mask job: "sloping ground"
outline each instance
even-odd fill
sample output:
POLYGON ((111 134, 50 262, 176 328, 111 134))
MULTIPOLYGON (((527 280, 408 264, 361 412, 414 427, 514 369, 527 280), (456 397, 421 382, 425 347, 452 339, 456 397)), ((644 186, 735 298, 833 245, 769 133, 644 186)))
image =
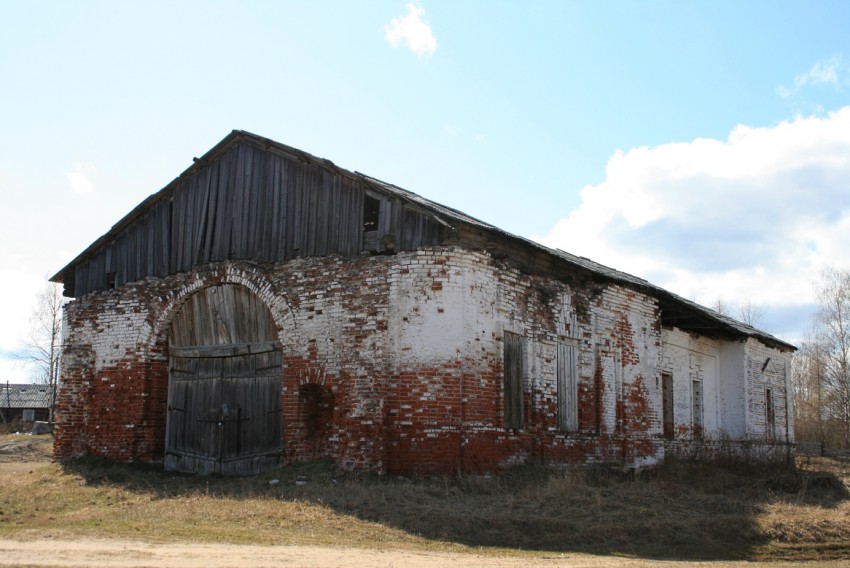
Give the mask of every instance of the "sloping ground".
POLYGON ((0 463, 37 462, 49 461, 52 457, 53 443, 52 435, 43 435, 35 436, 28 434, 12 434, 10 435, 0 436, 0 463))
POLYGON ((0 565, 93 566, 204 566, 293 564, 299 566, 547 566, 654 565, 663 560, 723 560, 725 565, 740 565, 741 561, 784 562, 817 561, 819 566, 845 566, 850 558, 850 499, 847 463, 823 458, 801 460, 795 468, 757 464, 675 463, 631 477, 607 470, 555 471, 530 465, 500 477, 415 480, 339 472, 329 463, 315 463, 248 478, 201 477, 168 473, 156 467, 88 459, 61 465, 49 462, 50 436, 0 436, 0 565))

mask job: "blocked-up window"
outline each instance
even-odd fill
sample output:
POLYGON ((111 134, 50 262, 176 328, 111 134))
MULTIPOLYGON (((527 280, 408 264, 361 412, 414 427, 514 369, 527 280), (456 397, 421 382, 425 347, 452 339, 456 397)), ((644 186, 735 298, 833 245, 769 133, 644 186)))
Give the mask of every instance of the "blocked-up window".
POLYGON ((565 432, 574 432, 578 430, 577 377, 576 350, 575 346, 559 343, 557 347, 556 361, 557 367, 557 395, 558 399, 557 416, 559 430, 565 432))
POLYGON ((702 437, 703 433, 703 388, 702 381, 698 380, 692 380, 692 423, 694 435, 696 437, 702 437))
POLYGON ((22 417, 23 421, 34 421, 35 419, 35 410, 33 409, 24 409, 22 413, 22 417))
POLYGON ((522 337, 515 333, 505 332, 503 339, 504 397, 505 428, 517 430, 523 428, 523 379, 522 374, 523 346, 522 337))
POLYGON ((664 438, 673 439, 675 430, 674 424, 673 395, 673 377, 671 373, 662 373, 662 406, 663 434, 664 438))
POLYGON ((765 402, 766 424, 766 436, 768 441, 773 441, 775 436, 775 412, 774 399, 772 389, 766 387, 765 392, 765 402))
POLYGON ((300 415, 307 437, 314 437, 323 433, 332 420, 333 412, 333 395, 330 389, 326 386, 313 383, 307 383, 299 386, 299 393, 300 415))

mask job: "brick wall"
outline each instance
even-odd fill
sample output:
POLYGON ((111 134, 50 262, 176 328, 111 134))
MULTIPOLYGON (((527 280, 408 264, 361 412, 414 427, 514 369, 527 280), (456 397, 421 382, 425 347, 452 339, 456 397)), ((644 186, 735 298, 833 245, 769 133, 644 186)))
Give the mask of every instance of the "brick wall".
POLYGON ((748 439, 769 442, 794 442, 793 415, 793 396, 789 396, 791 375, 791 366, 790 357, 774 349, 770 349, 753 339, 745 341, 745 376, 746 426, 748 439), (772 393, 773 423, 769 429, 766 395, 768 389, 772 393))
POLYGON ((790 355, 768 347, 753 339, 742 341, 726 341, 696 336, 677 329, 665 329, 662 334, 662 371, 673 374, 675 443, 667 443, 668 451, 681 455, 693 455, 700 452, 711 455, 724 451, 737 454, 748 454, 768 457, 778 452, 764 445, 793 441, 793 426, 788 408, 791 397, 786 396, 789 388, 790 355), (696 427, 694 419, 694 380, 702 384, 702 427, 696 427), (773 434, 768 436, 766 389, 770 389, 773 401, 773 434))
POLYGON ((662 336, 655 299, 615 285, 590 284, 580 287, 520 272, 486 254, 453 248, 435 248, 389 256, 308 258, 275 265, 235 262, 216 263, 189 273, 153 278, 75 300, 68 306, 62 386, 57 403, 56 456, 61 459, 90 453, 118 460, 163 461, 168 379, 168 325, 185 300, 202 287, 228 283, 247 286, 269 306, 284 350, 280 393, 287 463, 330 457, 344 467, 417 474, 482 473, 535 459, 553 462, 590 462, 614 460, 637 465, 655 462, 664 453, 660 437, 662 336), (504 428, 502 340, 506 331, 522 337, 523 427, 514 431, 504 428), (564 433, 558 429, 557 346, 566 345, 576 352, 578 430, 564 433))
POLYGON ((689 334, 677 329, 665 329, 662 334, 663 342, 662 371, 672 374, 674 430, 676 439, 691 440, 698 438, 719 439, 725 435, 725 417, 722 412, 719 372, 722 365, 721 356, 721 349, 723 342, 689 334), (695 389, 694 382, 700 383, 699 389, 695 389), (693 399, 700 394, 701 398, 698 402, 693 399), (695 413, 700 413, 700 417, 695 417, 695 413))

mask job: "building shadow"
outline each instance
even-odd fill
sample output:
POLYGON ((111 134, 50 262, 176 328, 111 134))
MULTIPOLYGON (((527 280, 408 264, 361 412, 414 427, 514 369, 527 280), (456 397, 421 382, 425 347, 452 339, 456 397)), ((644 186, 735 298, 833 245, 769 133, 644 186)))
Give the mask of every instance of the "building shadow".
MULTIPOLYGON (((560 553, 584 553, 631 556, 648 559, 690 559, 740 560, 758 557, 771 539, 759 526, 757 517, 770 507, 784 504, 833 509, 850 498, 843 480, 847 466, 826 458, 801 460, 796 464, 769 464, 749 462, 669 462, 660 467, 636 473, 604 466, 563 471, 537 465, 520 466, 499 476, 417 479, 360 472, 340 472, 332 462, 322 460, 251 477, 198 476, 165 472, 159 466, 115 463, 90 457, 64 462, 63 469, 91 486, 114 486, 168 500, 201 494, 231 500, 263 498, 320 505, 335 512, 402 531, 429 540, 479 547, 492 547, 560 553)), ((836 551, 839 556, 850 553, 848 549, 836 551)))

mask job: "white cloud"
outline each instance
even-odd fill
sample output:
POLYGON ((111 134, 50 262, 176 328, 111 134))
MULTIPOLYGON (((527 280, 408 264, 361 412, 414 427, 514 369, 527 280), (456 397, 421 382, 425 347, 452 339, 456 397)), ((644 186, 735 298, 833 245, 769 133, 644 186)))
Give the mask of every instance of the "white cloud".
POLYGON ((784 86, 780 86, 776 88, 776 90, 777 94, 782 97, 785 98, 792 96, 794 94, 793 90, 792 90, 787 87, 784 86))
POLYGON ((836 55, 825 61, 816 63, 808 72, 795 77, 795 87, 800 88, 808 85, 829 84, 838 84, 838 75, 841 68, 841 57, 836 55))
POLYGON ((812 284, 826 266, 850 266, 850 106, 823 117, 800 118, 768 128, 737 126, 725 140, 699 139, 690 142, 619 151, 609 160, 604 182, 583 188, 581 204, 539 241, 643 277, 674 292, 711 306, 717 299, 749 299, 768 307, 798 306, 814 302, 812 284))
POLYGON ((797 75, 794 79, 794 87, 781 86, 777 87, 776 91, 781 97, 786 98, 791 97, 807 87, 819 85, 831 85, 836 87, 840 87, 844 70, 842 55, 834 55, 828 59, 816 62, 807 72, 797 75))
POLYGON ((405 16, 393 18, 389 25, 385 26, 385 38, 393 47, 397 47, 404 42, 411 51, 420 56, 433 55, 437 47, 437 43, 428 22, 423 20, 424 10, 415 2, 411 2, 406 5, 407 11, 405 16))
POLYGON ((94 191, 94 186, 89 176, 95 171, 95 167, 85 164, 76 163, 74 167, 66 173, 67 180, 72 189, 77 193, 90 193, 94 191))
POLYGON ((0 271, 0 298, 9 299, 2 301, 3 320, 0 326, 0 380, 14 382, 28 382, 28 367, 25 363, 14 358, 14 353, 19 352, 28 338, 31 327, 30 318, 36 302, 38 292, 44 288, 44 277, 32 272, 27 260, 9 252, 0 254, 0 260, 6 268, 0 271))
POLYGON ((38 295, 44 290, 47 278, 72 259, 75 255, 56 251, 55 246, 47 245, 41 246, 22 241, 15 247, 0 248, 0 332, 0 380, 14 382, 28 382, 30 378, 30 366, 16 358, 15 354, 22 351, 31 334, 33 311, 37 304, 38 295))
POLYGON ((31 382, 29 370, 25 362, 15 359, 10 356, 6 357, 0 354, 0 377, 3 377, 3 384, 7 381, 11 383, 26 383, 31 382))

